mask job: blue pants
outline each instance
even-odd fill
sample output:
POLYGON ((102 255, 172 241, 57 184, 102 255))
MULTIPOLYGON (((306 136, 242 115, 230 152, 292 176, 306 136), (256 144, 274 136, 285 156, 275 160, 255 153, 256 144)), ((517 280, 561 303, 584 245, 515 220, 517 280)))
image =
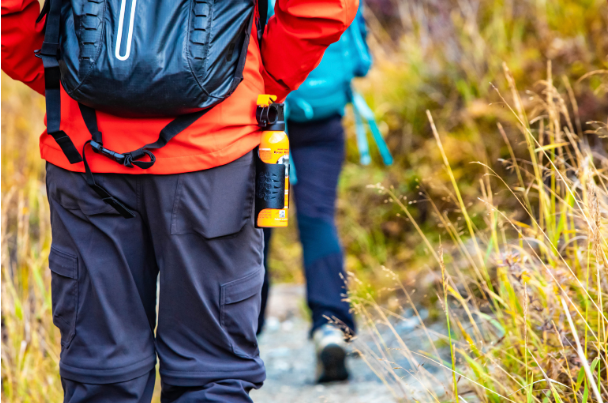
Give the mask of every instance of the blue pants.
POLYGON ((94 178, 110 192, 137 211, 136 218, 124 219, 98 197, 87 185, 83 174, 66 171, 51 164, 47 164, 47 191, 51 210, 52 244, 49 259, 52 281, 53 322, 61 332, 60 373, 66 402, 114 402, 129 403, 150 402, 155 380, 155 362, 159 359, 163 403, 217 402, 250 403, 248 391, 260 387, 265 377, 265 369, 257 348, 256 334, 264 272, 262 263, 263 233, 254 227, 253 214, 255 163, 251 152, 232 163, 208 170, 174 175, 133 175, 99 174, 94 178), (160 287, 157 321, 157 283, 160 287))
MULTIPOLYGON (((305 274, 307 285, 307 302, 312 314, 312 326, 311 333, 319 327, 328 322, 327 317, 338 319, 354 332, 355 326, 348 302, 343 301, 346 292, 342 250, 334 220, 338 180, 344 159, 344 132, 339 115, 324 120, 308 123, 288 122, 290 149, 297 177, 297 184, 292 187, 293 197, 295 201, 299 234, 302 245, 305 274)), ((271 234, 270 229, 265 229, 265 263, 266 269, 265 280, 262 292, 262 308, 259 319, 258 332, 262 330, 269 286, 268 261, 269 242, 271 234)))

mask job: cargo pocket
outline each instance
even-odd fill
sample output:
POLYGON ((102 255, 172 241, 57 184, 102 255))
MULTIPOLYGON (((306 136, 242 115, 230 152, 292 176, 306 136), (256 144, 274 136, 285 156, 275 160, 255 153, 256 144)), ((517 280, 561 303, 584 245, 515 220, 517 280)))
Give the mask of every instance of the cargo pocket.
POLYGON ((255 165, 252 152, 226 165, 202 171, 180 174, 178 179, 171 225, 171 234, 180 234, 197 233, 208 239, 224 237, 238 233, 252 217, 255 186, 255 165))
POLYGON ((228 334, 233 352, 237 355, 246 358, 252 358, 259 355, 256 335, 258 320, 261 304, 261 291, 264 278, 264 269, 263 268, 244 277, 222 285, 221 288, 221 304, 220 321, 221 325, 228 334))
POLYGON ((75 327, 77 311, 78 293, 78 258, 60 251, 55 248, 51 248, 49 259, 49 265, 52 277, 51 282, 52 304, 53 324, 60 330, 61 336, 61 346, 67 348, 75 335, 75 327))

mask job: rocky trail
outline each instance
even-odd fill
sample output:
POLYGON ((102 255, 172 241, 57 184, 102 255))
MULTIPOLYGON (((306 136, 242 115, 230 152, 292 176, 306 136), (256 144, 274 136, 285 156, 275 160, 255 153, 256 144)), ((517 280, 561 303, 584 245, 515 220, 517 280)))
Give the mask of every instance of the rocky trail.
MULTIPOLYGON (((303 286, 284 284, 273 286, 270 297, 267 325, 259 340, 261 354, 267 368, 267 379, 262 389, 250 393, 255 403, 307 403, 311 402, 334 403, 385 403, 415 400, 425 401, 426 389, 433 388, 439 396, 443 394, 442 380, 448 375, 446 371, 428 362, 424 362, 424 370, 432 374, 434 382, 423 381, 418 375, 419 370, 413 370, 408 359, 396 360, 394 366, 401 368, 396 371, 400 380, 398 385, 394 378, 389 384, 391 388, 387 387, 374 372, 382 373, 378 364, 379 360, 367 354, 363 358, 354 352, 349 354, 348 365, 351 376, 350 381, 319 385, 314 382, 315 368, 314 345, 308 338, 309 323, 305 315, 305 290, 303 286), (374 371, 366 362, 372 363, 374 371)), ((397 323, 394 329, 412 351, 427 349, 424 334, 418 319, 413 318, 397 323)), ((362 351, 377 350, 374 341, 375 337, 369 329, 360 329, 358 337, 350 348, 362 351)), ((389 348, 399 348, 399 343, 393 332, 387 326, 385 330, 379 327, 380 335, 389 348)), ((432 330, 441 333, 443 329, 433 325, 432 330)))

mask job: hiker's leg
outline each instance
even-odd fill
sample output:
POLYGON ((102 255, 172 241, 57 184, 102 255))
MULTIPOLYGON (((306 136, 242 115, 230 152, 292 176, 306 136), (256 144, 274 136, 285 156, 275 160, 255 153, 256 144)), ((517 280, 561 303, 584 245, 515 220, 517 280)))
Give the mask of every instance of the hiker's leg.
POLYGON ((218 401, 249 402, 248 388, 261 386, 266 374, 257 346, 256 334, 264 273, 263 262, 263 230, 254 228, 253 207, 255 167, 252 152, 247 155, 227 165, 203 171, 167 176, 151 176, 144 178, 143 197, 146 202, 145 211, 154 240, 154 250, 160 269, 160 290, 157 344, 162 382, 170 386, 171 396, 182 386, 182 401, 198 401, 187 394, 198 395, 208 389, 219 396, 226 390, 229 400, 218 397, 218 401), (229 390, 219 386, 227 383, 238 385, 229 390), (232 390, 240 387, 240 394, 232 390))
POLYGON ((64 403, 74 403, 78 402, 95 403, 117 402, 150 403, 153 395, 156 375, 156 370, 153 369, 146 374, 137 378, 122 382, 109 384, 95 384, 75 382, 68 379, 62 378, 62 386, 65 394, 64 403))
MULTIPOLYGON (((49 164, 47 168, 47 189, 51 211, 52 243, 49 262, 52 278, 53 321, 61 332, 60 374, 63 379, 67 402, 96 401, 105 393, 125 394, 124 402, 138 402, 147 397, 148 377, 155 364, 154 335, 157 268, 147 228, 140 215, 132 219, 124 219, 98 197, 87 185, 83 174, 70 172, 49 164)), ((137 177, 125 175, 96 175, 96 181, 133 208, 137 208, 137 177)))
POLYGON ((258 326, 257 333, 258 335, 262 332, 265 322, 266 309, 268 298, 270 286, 270 275, 268 262, 268 258, 270 250, 270 241, 272 233, 271 228, 263 228, 264 238, 264 265, 265 271, 263 288, 262 286, 261 307, 260 312, 258 320, 258 326))
POLYGON ((252 402, 248 394, 251 389, 255 388, 255 384, 240 380, 222 380, 224 381, 213 382, 203 386, 191 386, 187 387, 170 385, 161 381, 162 390, 161 397, 161 403, 187 403, 194 402, 217 403, 252 402))
POLYGON ((307 281, 307 292, 308 304, 312 312, 313 325, 311 332, 329 321, 325 317, 335 318, 342 322, 353 331, 355 326, 349 305, 342 297, 346 293, 343 263, 343 255, 334 219, 338 179, 344 159, 344 133, 340 117, 336 116, 322 121, 304 124, 289 123, 290 144, 298 182, 294 187, 294 192, 299 232, 303 248, 305 273, 307 281))

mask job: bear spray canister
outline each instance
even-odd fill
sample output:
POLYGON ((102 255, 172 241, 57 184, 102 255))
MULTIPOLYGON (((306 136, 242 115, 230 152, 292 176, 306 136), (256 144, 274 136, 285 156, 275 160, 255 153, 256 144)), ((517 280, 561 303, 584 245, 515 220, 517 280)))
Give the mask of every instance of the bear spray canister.
POLYGON ((286 227, 288 223, 289 191, 289 141, 285 132, 284 103, 275 103, 276 97, 268 95, 260 95, 258 99, 256 117, 260 126, 264 128, 258 150, 258 159, 257 163, 255 212, 256 226, 261 228, 276 227, 286 227))

